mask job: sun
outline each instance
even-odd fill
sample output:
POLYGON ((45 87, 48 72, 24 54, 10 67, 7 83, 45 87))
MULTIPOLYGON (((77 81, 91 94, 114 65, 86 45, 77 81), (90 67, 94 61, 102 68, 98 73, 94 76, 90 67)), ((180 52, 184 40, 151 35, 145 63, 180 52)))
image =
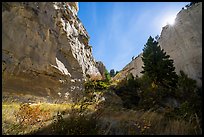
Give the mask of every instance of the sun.
POLYGON ((171 25, 172 27, 175 23, 175 18, 177 17, 173 15, 169 15, 164 19, 163 24, 163 26, 167 25, 171 25))
POLYGON ((172 17, 167 18, 167 24, 174 25, 175 21, 176 16, 175 18, 175 16, 170 16, 172 17))

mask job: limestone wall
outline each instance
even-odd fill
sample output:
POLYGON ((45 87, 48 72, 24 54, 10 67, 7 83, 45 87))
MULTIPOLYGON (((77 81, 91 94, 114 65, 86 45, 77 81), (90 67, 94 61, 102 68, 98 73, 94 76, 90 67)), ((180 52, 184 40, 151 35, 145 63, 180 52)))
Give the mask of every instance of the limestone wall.
POLYGON ((59 94, 64 97, 67 92, 77 93, 77 91, 83 90, 83 82, 85 79, 86 74, 93 75, 101 75, 95 65, 96 63, 93 57, 91 47, 89 44, 89 37, 87 32, 79 18, 77 17, 78 7, 78 3, 73 2, 2 2, 2 64, 3 86, 3 93, 11 93, 15 92, 21 94, 30 94, 38 96, 55 97, 59 97, 59 94))
POLYGON ((162 29, 161 35, 159 41, 159 43, 163 49, 167 52, 174 61, 174 63, 175 67, 178 74, 180 70, 183 70, 190 77, 194 79, 198 82, 198 85, 202 85, 202 80, 201 82, 202 76, 202 3, 197 3, 191 7, 190 8, 181 10, 177 15, 176 19, 175 20, 175 24, 172 26, 167 26, 162 29))

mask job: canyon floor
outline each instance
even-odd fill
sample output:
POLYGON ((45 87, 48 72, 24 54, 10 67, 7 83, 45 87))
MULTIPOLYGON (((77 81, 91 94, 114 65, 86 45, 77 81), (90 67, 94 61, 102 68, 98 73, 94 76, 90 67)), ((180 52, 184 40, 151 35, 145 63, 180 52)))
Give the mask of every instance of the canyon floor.
POLYGON ((88 101, 83 99, 76 103, 47 103, 43 102, 39 103, 22 103, 15 101, 9 100, 12 102, 3 101, 2 108, 2 131, 4 135, 57 135, 61 134, 72 135, 140 135, 181 135, 198 134, 202 133, 202 129, 195 123, 193 123, 193 117, 189 121, 185 121, 180 119, 170 119, 163 114, 152 110, 145 111, 141 109, 128 109, 124 108, 120 99, 110 89, 109 91, 98 92, 94 95, 100 95, 99 99, 93 99, 88 101), (110 98, 107 100, 101 100, 101 96, 102 97, 110 98))

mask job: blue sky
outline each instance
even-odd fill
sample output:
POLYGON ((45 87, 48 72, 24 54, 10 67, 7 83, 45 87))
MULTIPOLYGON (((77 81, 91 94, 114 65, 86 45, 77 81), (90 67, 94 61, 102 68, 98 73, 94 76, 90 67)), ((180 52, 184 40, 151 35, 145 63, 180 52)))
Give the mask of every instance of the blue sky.
POLYGON ((93 55, 96 61, 102 61, 106 67, 109 72, 111 68, 115 70, 121 70, 131 61, 133 56, 137 57, 136 56, 141 53, 143 48, 146 43, 149 36, 155 37, 156 35, 160 35, 162 28, 171 18, 175 18, 176 14, 186 5, 190 2, 79 2, 79 10, 78 15, 80 19, 85 27, 90 37, 90 45, 93 47, 92 50, 93 55))

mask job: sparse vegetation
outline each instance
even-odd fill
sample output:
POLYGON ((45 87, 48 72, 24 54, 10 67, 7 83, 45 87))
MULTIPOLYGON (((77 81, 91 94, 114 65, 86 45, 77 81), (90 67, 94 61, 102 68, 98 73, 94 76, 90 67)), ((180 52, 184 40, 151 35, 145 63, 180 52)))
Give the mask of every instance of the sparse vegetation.
MULTIPOLYGON (((147 77, 135 78, 130 74, 125 80, 121 81, 117 88, 125 91, 121 97, 125 103, 124 99, 131 104, 128 109, 114 109, 108 104, 105 106, 100 104, 100 99, 96 99, 96 92, 101 98, 104 91, 110 90, 109 87, 101 88, 99 82, 103 81, 90 81, 89 86, 85 89, 90 92, 85 92, 86 96, 73 104, 48 104, 44 103, 32 106, 25 104, 22 105, 14 103, 10 106, 4 102, 3 109, 3 134, 32 134, 36 135, 41 134, 64 135, 118 135, 116 134, 125 135, 175 135, 177 134, 182 135, 201 134, 202 132, 201 127, 199 123, 200 119, 196 113, 192 112, 189 118, 183 117, 185 112, 189 113, 191 109, 189 104, 189 102, 182 104, 180 108, 172 110, 167 109, 162 113, 156 112, 151 105, 153 100, 148 100, 149 104, 143 100, 146 98, 148 99, 153 96, 149 94, 152 93, 151 88, 149 88, 149 93, 146 88, 151 86, 151 82, 147 77), (6 117, 11 116, 14 112, 24 119, 32 119, 24 124, 20 124, 16 121, 15 117, 7 119, 6 117), (140 99, 139 104, 134 105, 133 101, 136 99, 127 97, 136 94, 140 99), (43 123, 41 127, 40 122, 36 121, 39 117, 35 114, 40 114, 43 123), (148 94, 143 94, 137 91, 142 91, 146 89, 148 94), (10 107, 10 114, 7 112, 10 107), (50 113, 49 118, 46 112, 50 113), (140 104, 142 101, 144 105, 140 104), (129 94, 126 96, 125 93, 129 94)), ((181 88, 182 83, 179 87, 181 88)))
POLYGON ((39 105, 38 105, 31 107, 29 104, 25 103, 26 104, 21 104, 18 112, 16 112, 15 116, 20 125, 25 126, 30 125, 39 124, 40 128, 41 127, 43 126, 45 121, 49 120, 50 114, 49 110, 45 111, 41 110, 39 105))
MULTIPOLYGON (((95 135, 99 134, 104 135, 114 135, 118 134, 125 135, 146 135, 144 134, 153 135, 188 135, 201 134, 202 132, 200 122, 201 120, 198 115, 197 111, 190 106, 190 102, 191 98, 187 95, 183 102, 179 108, 164 108, 163 112, 157 112, 157 109, 161 107, 160 100, 165 95, 170 92, 165 92, 162 86, 158 86, 154 93, 152 88, 153 88, 151 81, 148 77, 144 75, 140 78, 136 77, 135 79, 130 73, 127 78, 118 83, 118 85, 116 88, 117 92, 121 92, 119 95, 123 101, 125 107, 129 109, 125 110, 117 109, 115 110, 110 107, 105 106, 94 109, 98 106, 97 101, 95 93, 101 94, 106 90, 110 90, 106 82, 102 81, 89 81, 85 84, 86 90, 90 92, 85 92, 87 96, 76 103, 71 105, 67 109, 63 111, 59 111, 53 116, 51 125, 48 130, 52 130, 50 134, 61 135, 59 134, 68 135, 95 135), (108 124, 105 119, 110 119, 108 124), (92 108, 93 111, 90 111, 90 108, 92 108), (136 101, 137 99, 137 103, 133 103, 136 101), (93 105, 92 107, 89 106, 93 105)), ((195 91, 192 93, 190 93, 192 98, 193 93, 196 93, 196 88, 195 83, 182 72, 179 76, 178 83, 178 87, 176 97, 180 97, 184 94, 183 91, 185 86, 186 95, 189 91, 195 91), (193 85, 188 85, 191 83, 193 85)), ((47 131, 40 130, 31 134, 39 134, 47 131)), ((15 125, 16 129, 20 127, 15 125)))
MULTIPOLYGON (((80 109, 78 109, 72 108, 69 112, 69 116, 66 118, 65 119, 62 113, 58 113, 55 117, 54 115, 54 121, 52 127, 52 134, 63 135, 90 135, 97 134, 97 121, 98 123, 97 117, 95 117, 91 114, 87 114, 87 106, 84 108, 81 106, 80 109)), ((82 105, 84 104, 80 104, 82 105)))
POLYGON ((105 79, 108 83, 110 81, 111 77, 108 71, 106 69, 105 72, 105 79))
POLYGON ((107 89, 109 86, 109 82, 100 80, 96 80, 94 81, 89 81, 85 82, 85 84, 84 85, 87 92, 99 91, 107 89))
POLYGON ((118 86, 116 86, 115 91, 118 96, 120 96, 123 101, 123 106, 126 108, 131 108, 138 105, 140 98, 138 95, 139 91, 139 82, 137 78, 134 78, 132 74, 129 74, 126 79, 125 79, 118 83, 118 86))

